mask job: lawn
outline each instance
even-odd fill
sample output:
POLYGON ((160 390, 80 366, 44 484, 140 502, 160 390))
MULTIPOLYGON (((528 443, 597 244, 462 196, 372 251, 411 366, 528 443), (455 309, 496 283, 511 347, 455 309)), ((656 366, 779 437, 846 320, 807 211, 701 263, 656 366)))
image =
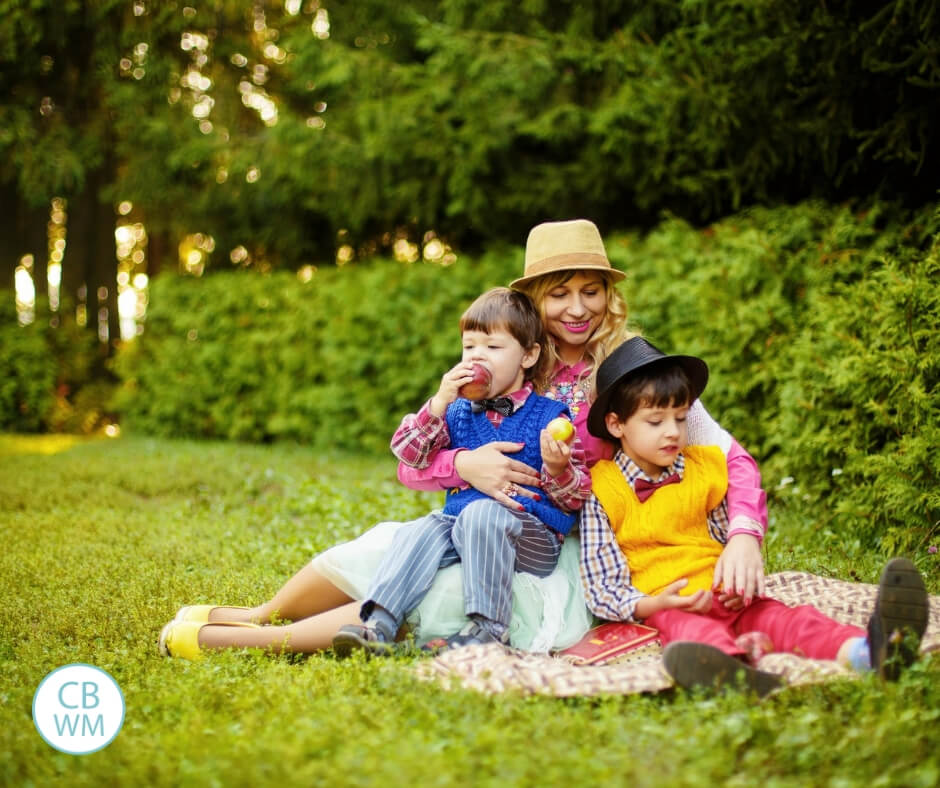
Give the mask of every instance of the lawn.
MULTIPOLYGON (((289 659, 248 652, 218 654, 199 663, 161 659, 154 644, 162 624, 185 602, 253 603, 265 597, 314 553, 383 519, 411 518, 436 504, 436 496, 406 491, 396 483, 392 459, 317 455, 304 448, 122 438, 113 441, 0 436, 0 521, 4 533, 0 569, 4 603, 0 608, 0 781, 4 785, 369 785, 383 783, 441 785, 864 785, 935 786, 940 778, 940 658, 917 665, 896 684, 885 685, 872 678, 791 689, 761 703, 735 693, 718 698, 673 694, 564 700, 448 690, 415 679, 410 658, 337 662, 329 655, 289 659), (115 676, 128 707, 122 730, 108 747, 83 757, 59 753, 41 739, 31 721, 32 695, 46 673, 74 661, 94 664, 115 676)), ((812 530, 795 512, 777 514, 767 546, 768 570, 802 569, 832 576, 874 582, 883 560, 834 530, 812 530)), ((932 593, 940 591, 940 555, 915 557, 932 593)))

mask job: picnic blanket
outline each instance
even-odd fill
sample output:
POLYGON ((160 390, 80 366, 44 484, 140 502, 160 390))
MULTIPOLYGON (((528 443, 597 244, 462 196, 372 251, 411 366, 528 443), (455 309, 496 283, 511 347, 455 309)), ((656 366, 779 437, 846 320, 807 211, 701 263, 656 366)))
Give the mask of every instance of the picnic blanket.
MULTIPOLYGON (((527 653, 493 644, 466 647, 445 652, 417 666, 418 675, 425 680, 440 682, 445 687, 457 686, 489 693, 512 691, 561 697, 659 692, 674 687, 674 682, 661 666, 661 644, 654 643, 625 655, 623 659, 600 666, 577 666, 557 657, 527 653)), ((809 603, 836 620, 865 628, 875 601, 878 586, 831 579, 803 572, 787 571, 766 576, 766 595, 791 606, 809 603)), ((859 675, 833 661, 807 659, 788 652, 764 655, 756 665, 759 669, 781 675, 786 685, 800 685, 836 679, 855 679, 859 675)), ((940 650, 940 597, 931 595, 928 627, 921 644, 921 653, 940 650)))

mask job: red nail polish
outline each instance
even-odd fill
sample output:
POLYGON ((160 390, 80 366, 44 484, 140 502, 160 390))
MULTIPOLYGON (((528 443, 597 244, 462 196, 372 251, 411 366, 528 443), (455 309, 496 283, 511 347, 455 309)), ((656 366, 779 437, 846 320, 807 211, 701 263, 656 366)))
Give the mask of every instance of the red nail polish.
POLYGON ((541 501, 542 500, 540 495, 535 493, 534 500, 539 501, 541 501))

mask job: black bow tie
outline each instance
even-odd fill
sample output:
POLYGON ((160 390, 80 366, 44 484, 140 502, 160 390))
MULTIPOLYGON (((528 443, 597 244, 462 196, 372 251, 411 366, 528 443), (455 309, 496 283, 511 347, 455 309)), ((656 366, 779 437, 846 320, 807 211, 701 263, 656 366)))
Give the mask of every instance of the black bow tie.
POLYGON ((491 399, 485 399, 477 401, 471 401, 471 409, 473 413, 477 413, 488 410, 493 410, 506 417, 510 416, 513 412, 514 408, 513 400, 508 395, 491 399))

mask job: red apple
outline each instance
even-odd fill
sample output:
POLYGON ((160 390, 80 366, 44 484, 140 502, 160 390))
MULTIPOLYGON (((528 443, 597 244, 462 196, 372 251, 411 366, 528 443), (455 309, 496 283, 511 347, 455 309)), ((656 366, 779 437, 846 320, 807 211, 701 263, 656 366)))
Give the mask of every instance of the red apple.
POLYGON ((478 363, 474 363, 472 370, 473 377, 471 381, 461 386, 458 391, 458 395, 470 400, 479 400, 485 398, 488 394, 491 383, 491 375, 488 369, 478 363))
POLYGON ((575 432, 574 427, 571 421, 563 416, 559 416, 551 421, 546 425, 546 429, 551 437, 558 441, 570 442, 573 437, 575 432))

